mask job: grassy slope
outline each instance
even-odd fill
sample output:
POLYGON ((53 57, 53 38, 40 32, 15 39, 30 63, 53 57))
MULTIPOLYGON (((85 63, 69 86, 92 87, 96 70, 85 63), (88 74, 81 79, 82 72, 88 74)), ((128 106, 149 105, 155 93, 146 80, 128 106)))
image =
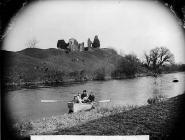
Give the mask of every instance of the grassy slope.
POLYGON ((97 108, 93 110, 87 112, 83 112, 71 114, 67 114, 59 116, 44 118, 36 121, 32 121, 28 123, 23 123, 21 128, 20 125, 16 125, 16 129, 21 130, 22 128, 22 135, 38 134, 61 135, 150 135, 151 139, 169 139, 174 136, 178 139, 184 139, 183 132, 185 129, 184 119, 185 117, 184 111, 185 107, 184 104, 185 98, 185 94, 183 94, 178 96, 156 104, 139 107, 131 107, 128 111, 126 107, 114 108, 97 108))
POLYGON ((4 51, 3 54, 7 56, 8 60, 8 62, 6 58, 5 64, 6 70, 5 75, 5 79, 9 82, 15 82, 19 83, 21 78, 23 82, 35 82, 42 81, 47 79, 52 80, 56 80, 54 79, 60 80, 59 76, 60 77, 65 79, 70 77, 72 78, 76 78, 74 72, 80 73, 81 72, 82 73, 84 77, 89 78, 87 79, 93 78, 93 74, 98 70, 104 68, 107 75, 111 75, 110 74, 114 69, 117 61, 120 57, 116 52, 110 49, 101 49, 90 51, 65 53, 64 51, 52 48, 52 49, 27 48, 27 49, 17 52, 10 52, 4 51))
POLYGON ((176 97, 164 102, 153 105, 150 105, 130 110, 130 111, 118 113, 105 117, 95 120, 93 120, 87 123, 77 126, 65 129, 57 130, 59 131, 52 134, 64 134, 77 135, 75 134, 81 135, 79 134, 88 135, 150 135, 151 139, 168 139, 174 136, 178 139, 182 139, 184 138, 183 133, 183 129, 185 128, 184 123, 185 114, 184 113, 184 108, 185 94, 184 93, 183 95, 176 97))

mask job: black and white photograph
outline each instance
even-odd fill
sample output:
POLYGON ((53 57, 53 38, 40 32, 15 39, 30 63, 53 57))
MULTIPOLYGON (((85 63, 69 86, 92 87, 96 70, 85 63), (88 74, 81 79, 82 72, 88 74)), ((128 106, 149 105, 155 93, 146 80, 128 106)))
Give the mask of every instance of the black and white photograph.
POLYGON ((87 139, 94 140, 168 140, 172 139, 185 140, 185 28, 185 3, 181 0, 64 0, 5 0, 0 3, 1 14, 0 18, 1 66, 1 140, 85 140, 87 139))

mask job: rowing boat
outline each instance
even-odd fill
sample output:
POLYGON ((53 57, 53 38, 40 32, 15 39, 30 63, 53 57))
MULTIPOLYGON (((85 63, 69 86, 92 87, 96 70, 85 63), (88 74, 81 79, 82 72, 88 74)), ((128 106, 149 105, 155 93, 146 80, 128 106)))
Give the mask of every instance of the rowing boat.
POLYGON ((72 101, 70 102, 68 102, 69 113, 75 112, 84 111, 90 110, 94 108, 93 103, 76 103, 72 101))

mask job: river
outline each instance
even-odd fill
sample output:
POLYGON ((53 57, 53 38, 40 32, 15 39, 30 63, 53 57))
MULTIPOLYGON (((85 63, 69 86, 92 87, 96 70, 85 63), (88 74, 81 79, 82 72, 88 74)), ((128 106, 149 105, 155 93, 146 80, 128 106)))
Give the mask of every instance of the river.
POLYGON ((167 97, 172 97, 181 94, 185 91, 185 72, 180 72, 178 73, 162 74, 161 76, 156 78, 151 76, 145 77, 140 77, 132 79, 117 80, 101 81, 91 81, 86 83, 80 84, 75 84, 68 86, 53 87, 47 88, 28 89, 24 89, 13 91, 8 92, 5 97, 6 105, 9 115, 14 121, 31 120, 39 119, 39 118, 63 114, 68 112, 67 103, 68 101, 72 100, 73 96, 79 92, 82 92, 85 88, 88 92, 92 91, 95 95, 96 101, 110 99, 112 104, 119 105, 142 105, 147 104, 147 99, 154 96, 159 95, 163 95, 167 97), (61 100, 53 103, 42 103, 41 100, 61 100), (179 82, 171 82, 175 79, 179 79, 179 82))

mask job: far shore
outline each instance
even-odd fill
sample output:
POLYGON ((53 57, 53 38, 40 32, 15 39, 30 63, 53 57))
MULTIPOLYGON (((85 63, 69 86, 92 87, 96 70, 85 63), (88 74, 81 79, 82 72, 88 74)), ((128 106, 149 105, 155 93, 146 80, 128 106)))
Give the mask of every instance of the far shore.
POLYGON ((56 116, 48 117, 33 121, 29 121, 15 124, 14 127, 18 135, 22 138, 27 138, 31 135, 149 135, 151 140, 156 140, 169 139, 173 138, 180 139, 182 135, 185 128, 184 123, 184 110, 185 93, 154 104, 141 106, 140 107, 136 106, 100 106, 90 111, 85 111, 77 113, 67 114, 56 116))
MULTIPOLYGON (((113 77, 108 76, 101 80, 91 79, 68 79, 61 81, 45 81, 29 82, 12 83, 5 83, 4 86, 5 88, 4 89, 8 91, 17 90, 24 88, 30 89, 39 88, 45 88, 59 86, 66 86, 74 84, 79 84, 84 83, 90 81, 102 81, 115 80, 119 80, 135 78, 139 77, 154 76, 152 73, 140 73, 138 74, 137 74, 133 76, 116 77, 112 78, 113 77)), ((175 73, 182 72, 180 71, 177 71, 173 72, 164 72, 161 74, 175 73)))

